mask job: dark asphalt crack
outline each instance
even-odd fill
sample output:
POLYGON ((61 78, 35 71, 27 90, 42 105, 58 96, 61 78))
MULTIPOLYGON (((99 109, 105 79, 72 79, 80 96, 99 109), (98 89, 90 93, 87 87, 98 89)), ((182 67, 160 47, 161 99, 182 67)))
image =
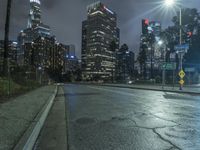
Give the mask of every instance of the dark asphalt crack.
POLYGON ((157 127, 153 128, 147 127, 145 127, 138 125, 136 121, 129 118, 129 120, 133 122, 135 125, 132 127, 136 127, 149 130, 152 130, 154 134, 155 134, 162 140, 168 143, 174 147, 172 148, 175 148, 179 150, 183 150, 181 148, 177 146, 169 140, 168 140, 163 137, 161 137, 163 136, 156 131, 158 129, 163 129, 169 127, 175 127, 180 125, 167 126, 157 127))
POLYGON ((164 150, 174 150, 175 147, 171 146, 173 147, 171 147, 167 149, 164 150))
POLYGON ((177 146, 169 140, 168 140, 163 137, 162 136, 162 135, 157 132, 155 127, 153 130, 153 131, 158 137, 164 141, 169 143, 175 148, 179 150, 181 150, 181 148, 177 146))
POLYGON ((172 120, 169 120, 158 116, 152 113, 149 114, 159 119, 170 122, 174 123, 178 125, 182 125, 181 124, 176 122, 177 121, 172 120))

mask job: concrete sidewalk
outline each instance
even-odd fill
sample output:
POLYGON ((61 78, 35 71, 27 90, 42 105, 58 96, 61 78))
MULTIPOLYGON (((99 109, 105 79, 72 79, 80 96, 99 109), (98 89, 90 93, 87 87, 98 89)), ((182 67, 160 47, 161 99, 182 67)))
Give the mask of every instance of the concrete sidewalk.
POLYGON ((67 127, 66 114, 66 110, 64 92, 62 87, 60 87, 58 91, 58 94, 55 100, 51 110, 45 122, 43 129, 42 129, 39 137, 35 145, 34 150, 66 150, 67 148, 67 127))
POLYGON ((183 90, 180 90, 178 86, 173 87, 169 86, 165 86, 163 89, 161 85, 147 85, 135 84, 129 85, 131 84, 101 84, 99 85, 106 86, 118 87, 125 88, 131 88, 135 89, 148 90, 158 91, 169 92, 181 93, 192 94, 200 94, 200 87, 196 86, 197 87, 193 86, 189 87, 190 86, 183 87, 183 90))
POLYGON ((53 86, 49 86, 43 87, 18 97, 13 100, 6 103, 0 104, 0 150, 8 150, 13 149, 23 135, 24 134, 39 112, 47 102, 54 92, 56 87, 56 86, 51 85, 53 86))

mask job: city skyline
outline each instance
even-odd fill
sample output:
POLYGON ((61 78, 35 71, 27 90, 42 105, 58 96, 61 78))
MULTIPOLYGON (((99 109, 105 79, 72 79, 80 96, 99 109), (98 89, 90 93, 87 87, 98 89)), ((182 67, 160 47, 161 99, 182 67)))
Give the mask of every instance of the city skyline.
MULTIPOLYGON (((77 54, 80 59, 81 49, 81 23, 85 18, 87 12, 86 9, 87 5, 95 1, 89 0, 83 2, 79 0, 74 1, 70 0, 69 1, 59 0, 55 3, 54 1, 45 0, 41 0, 42 6, 42 21, 47 24, 52 28, 52 32, 57 38, 61 42, 65 44, 76 44, 77 54), (62 15, 60 14, 64 14, 65 18, 57 17, 62 15), (78 9, 70 9, 76 7, 78 9), (73 5, 75 7, 69 7, 73 5), (74 17, 77 19, 72 19, 74 17)), ((156 7, 158 0, 153 0, 151 3, 146 0, 128 2, 118 2, 102 0, 102 2, 118 14, 118 23, 121 30, 121 40, 120 44, 127 43, 131 50, 138 51, 140 35, 141 33, 141 19, 148 18, 152 20, 156 20, 161 21, 164 27, 165 27, 171 24, 169 22, 174 14, 169 14, 168 16, 162 17, 163 19, 159 16, 154 15, 155 10, 151 12, 152 9, 156 7)), ((14 10, 11 15, 11 22, 10 39, 15 40, 19 31, 27 26, 27 22, 29 9, 29 1, 21 0, 13 1, 13 5, 12 10, 14 10)), ((5 0, 0 7, 0 39, 3 39, 4 33, 4 29, 5 11, 6 5, 5 0)), ((187 7, 194 7, 198 6, 197 0, 192 0, 189 2, 184 2, 187 7)))
POLYGON ((112 0, 0 0, 0 137, 0 150, 9 150, 13 149, 32 150, 50 149, 55 150, 66 150, 70 149, 77 150, 134 150, 138 149, 145 150, 181 150, 200 149, 200 132, 199 128, 200 120, 200 37, 200 0, 126 0, 122 1, 112 0))

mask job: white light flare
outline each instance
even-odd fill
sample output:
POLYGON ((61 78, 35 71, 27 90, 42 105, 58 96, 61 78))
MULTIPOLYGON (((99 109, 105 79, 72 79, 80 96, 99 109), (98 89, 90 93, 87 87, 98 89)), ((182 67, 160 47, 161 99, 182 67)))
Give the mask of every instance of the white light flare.
POLYGON ((165 6, 170 7, 174 5, 175 4, 175 0, 165 0, 165 6))

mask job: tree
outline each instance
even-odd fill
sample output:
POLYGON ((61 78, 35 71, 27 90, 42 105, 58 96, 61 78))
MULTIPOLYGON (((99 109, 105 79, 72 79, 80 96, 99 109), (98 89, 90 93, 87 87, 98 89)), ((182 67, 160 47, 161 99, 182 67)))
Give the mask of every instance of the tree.
POLYGON ((129 49, 127 44, 123 44, 120 49, 120 52, 125 52, 129 50, 127 49, 129 49))
POLYGON ((139 51, 138 59, 137 59, 140 65, 140 70, 143 77, 147 76, 146 75, 146 63, 147 59, 146 50, 147 49, 146 45, 142 44, 140 48, 140 53, 139 51))
MULTIPOLYGON (((190 44, 190 49, 189 47, 188 53, 186 53, 184 58, 186 63, 195 64, 199 64, 200 62, 200 51, 199 53, 200 47, 200 23, 199 25, 200 19, 200 15, 197 10, 198 9, 193 9, 187 8, 182 10, 182 29, 183 33, 182 34, 182 42, 190 44)), ((172 20, 174 24, 174 25, 170 27, 168 27, 165 31, 168 43, 168 45, 172 52, 174 52, 174 46, 178 44, 179 44, 179 28, 180 30, 179 21, 179 15, 175 16, 172 20)))
POLYGON ((61 82, 62 78, 62 74, 63 66, 59 65, 59 66, 55 68, 52 66, 48 67, 50 68, 45 68, 45 70, 48 74, 51 79, 58 82, 61 82))
POLYGON ((6 77, 8 65, 8 56, 9 52, 7 51, 9 51, 8 47, 9 39, 9 34, 10 18, 11 6, 12 0, 7 0, 7 4, 6 15, 5 30, 4 45, 4 53, 3 68, 3 72, 6 77))
POLYGON ((129 48, 127 44, 123 44, 120 49, 120 53, 122 54, 121 58, 122 56, 121 61, 121 63, 120 61, 118 65, 122 67, 119 67, 123 69, 121 70, 123 73, 123 81, 127 80, 126 79, 126 68, 127 66, 125 58, 126 60, 125 56, 125 54, 129 49, 129 48))
POLYGON ((155 42, 155 35, 151 33, 150 35, 149 33, 148 40, 149 41, 151 48, 151 69, 150 73, 151 77, 150 75, 151 79, 154 77, 154 73, 152 72, 154 72, 153 65, 153 59, 154 55, 153 50, 153 46, 155 42))

